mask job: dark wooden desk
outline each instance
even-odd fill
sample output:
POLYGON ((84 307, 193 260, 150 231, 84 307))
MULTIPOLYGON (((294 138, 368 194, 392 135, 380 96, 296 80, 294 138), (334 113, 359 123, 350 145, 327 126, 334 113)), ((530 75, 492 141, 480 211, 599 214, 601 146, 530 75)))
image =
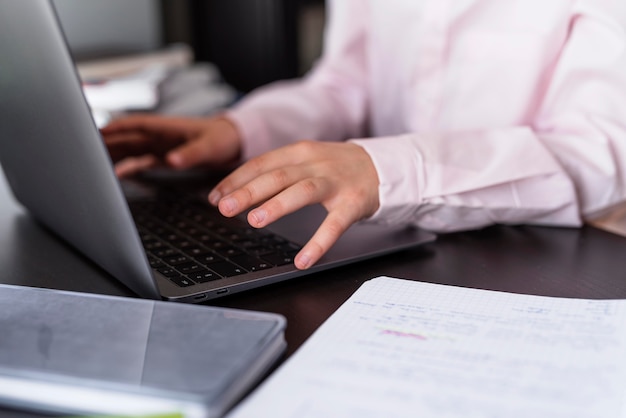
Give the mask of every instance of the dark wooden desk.
MULTIPOLYGON (((579 229, 498 226, 476 231, 439 236, 436 242, 423 247, 243 293, 230 296, 210 303, 214 305, 280 313, 289 320, 286 335, 289 356, 314 332, 317 327, 367 279, 384 275, 443 284, 539 295, 590 298, 626 298, 626 238, 591 227, 579 229)), ((117 281, 42 228, 14 202, 7 191, 4 179, 0 178, 0 282, 4 283, 125 296, 134 295, 117 281)), ((37 415, 0 409, 0 417, 33 417, 37 415)))

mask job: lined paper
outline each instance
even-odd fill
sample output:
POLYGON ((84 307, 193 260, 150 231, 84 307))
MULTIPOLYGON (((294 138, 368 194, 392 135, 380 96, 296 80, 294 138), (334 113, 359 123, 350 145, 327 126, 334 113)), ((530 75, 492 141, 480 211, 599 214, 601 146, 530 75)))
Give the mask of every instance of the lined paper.
POLYGON ((570 299, 524 295, 440 285, 385 277, 379 277, 364 283, 314 334, 307 342, 229 416, 233 418, 268 416, 280 418, 339 417, 465 417, 549 417, 553 418, 622 417, 626 382, 626 301, 570 299))

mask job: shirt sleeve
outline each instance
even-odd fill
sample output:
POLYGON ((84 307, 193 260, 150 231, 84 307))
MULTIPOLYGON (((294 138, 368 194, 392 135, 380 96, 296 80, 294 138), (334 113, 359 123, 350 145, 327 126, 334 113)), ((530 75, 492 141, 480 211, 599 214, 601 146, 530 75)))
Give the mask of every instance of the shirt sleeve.
POLYGON ((239 128, 243 143, 242 156, 244 160, 295 141, 305 139, 331 141, 338 141, 363 135, 366 118, 367 104, 365 50, 366 35, 365 26, 368 10, 367 6, 359 0, 329 1, 327 7, 328 25, 325 33, 324 54, 313 70, 302 79, 276 82, 254 91, 226 114, 239 128))
POLYGON ((369 221, 385 223, 408 223, 436 231, 450 231, 480 227, 495 223, 513 224, 522 223, 545 225, 576 226, 626 199, 626 3, 612 0, 575 1, 576 9, 572 16, 568 34, 548 80, 543 98, 534 108, 536 116, 531 126, 509 127, 464 133, 408 134, 394 137, 354 140, 370 154, 379 173, 380 185, 380 208, 369 221))

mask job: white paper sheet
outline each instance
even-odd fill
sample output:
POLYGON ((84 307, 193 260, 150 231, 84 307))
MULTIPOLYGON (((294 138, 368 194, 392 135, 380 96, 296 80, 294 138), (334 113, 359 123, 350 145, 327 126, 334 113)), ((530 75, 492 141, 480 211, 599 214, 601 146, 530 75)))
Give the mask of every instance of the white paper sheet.
POLYGON ((87 101, 93 110, 103 112, 119 112, 133 110, 149 110, 154 108, 159 102, 159 94, 158 90, 159 84, 168 76, 168 69, 163 65, 155 64, 142 70, 124 77, 102 80, 95 82, 87 82, 83 84, 83 90, 87 101))
POLYGON ((532 296, 463 288, 388 278, 377 278, 367 282, 278 370, 228 417, 235 418, 270 416, 275 418, 344 417, 431 417, 436 418, 459 417, 548 417, 552 418, 621 417, 626 383, 626 300, 583 300, 532 296))

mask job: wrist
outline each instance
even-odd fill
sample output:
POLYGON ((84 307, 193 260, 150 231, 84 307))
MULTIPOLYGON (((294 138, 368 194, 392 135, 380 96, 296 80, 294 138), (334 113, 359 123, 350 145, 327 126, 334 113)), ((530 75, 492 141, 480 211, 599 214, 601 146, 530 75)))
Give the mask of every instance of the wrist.
POLYGON ((242 141, 240 133, 235 123, 225 114, 221 114, 211 119, 211 130, 214 137, 220 139, 216 145, 220 148, 216 151, 221 155, 224 156, 224 161, 227 163, 235 162, 241 159, 241 155, 242 141))

